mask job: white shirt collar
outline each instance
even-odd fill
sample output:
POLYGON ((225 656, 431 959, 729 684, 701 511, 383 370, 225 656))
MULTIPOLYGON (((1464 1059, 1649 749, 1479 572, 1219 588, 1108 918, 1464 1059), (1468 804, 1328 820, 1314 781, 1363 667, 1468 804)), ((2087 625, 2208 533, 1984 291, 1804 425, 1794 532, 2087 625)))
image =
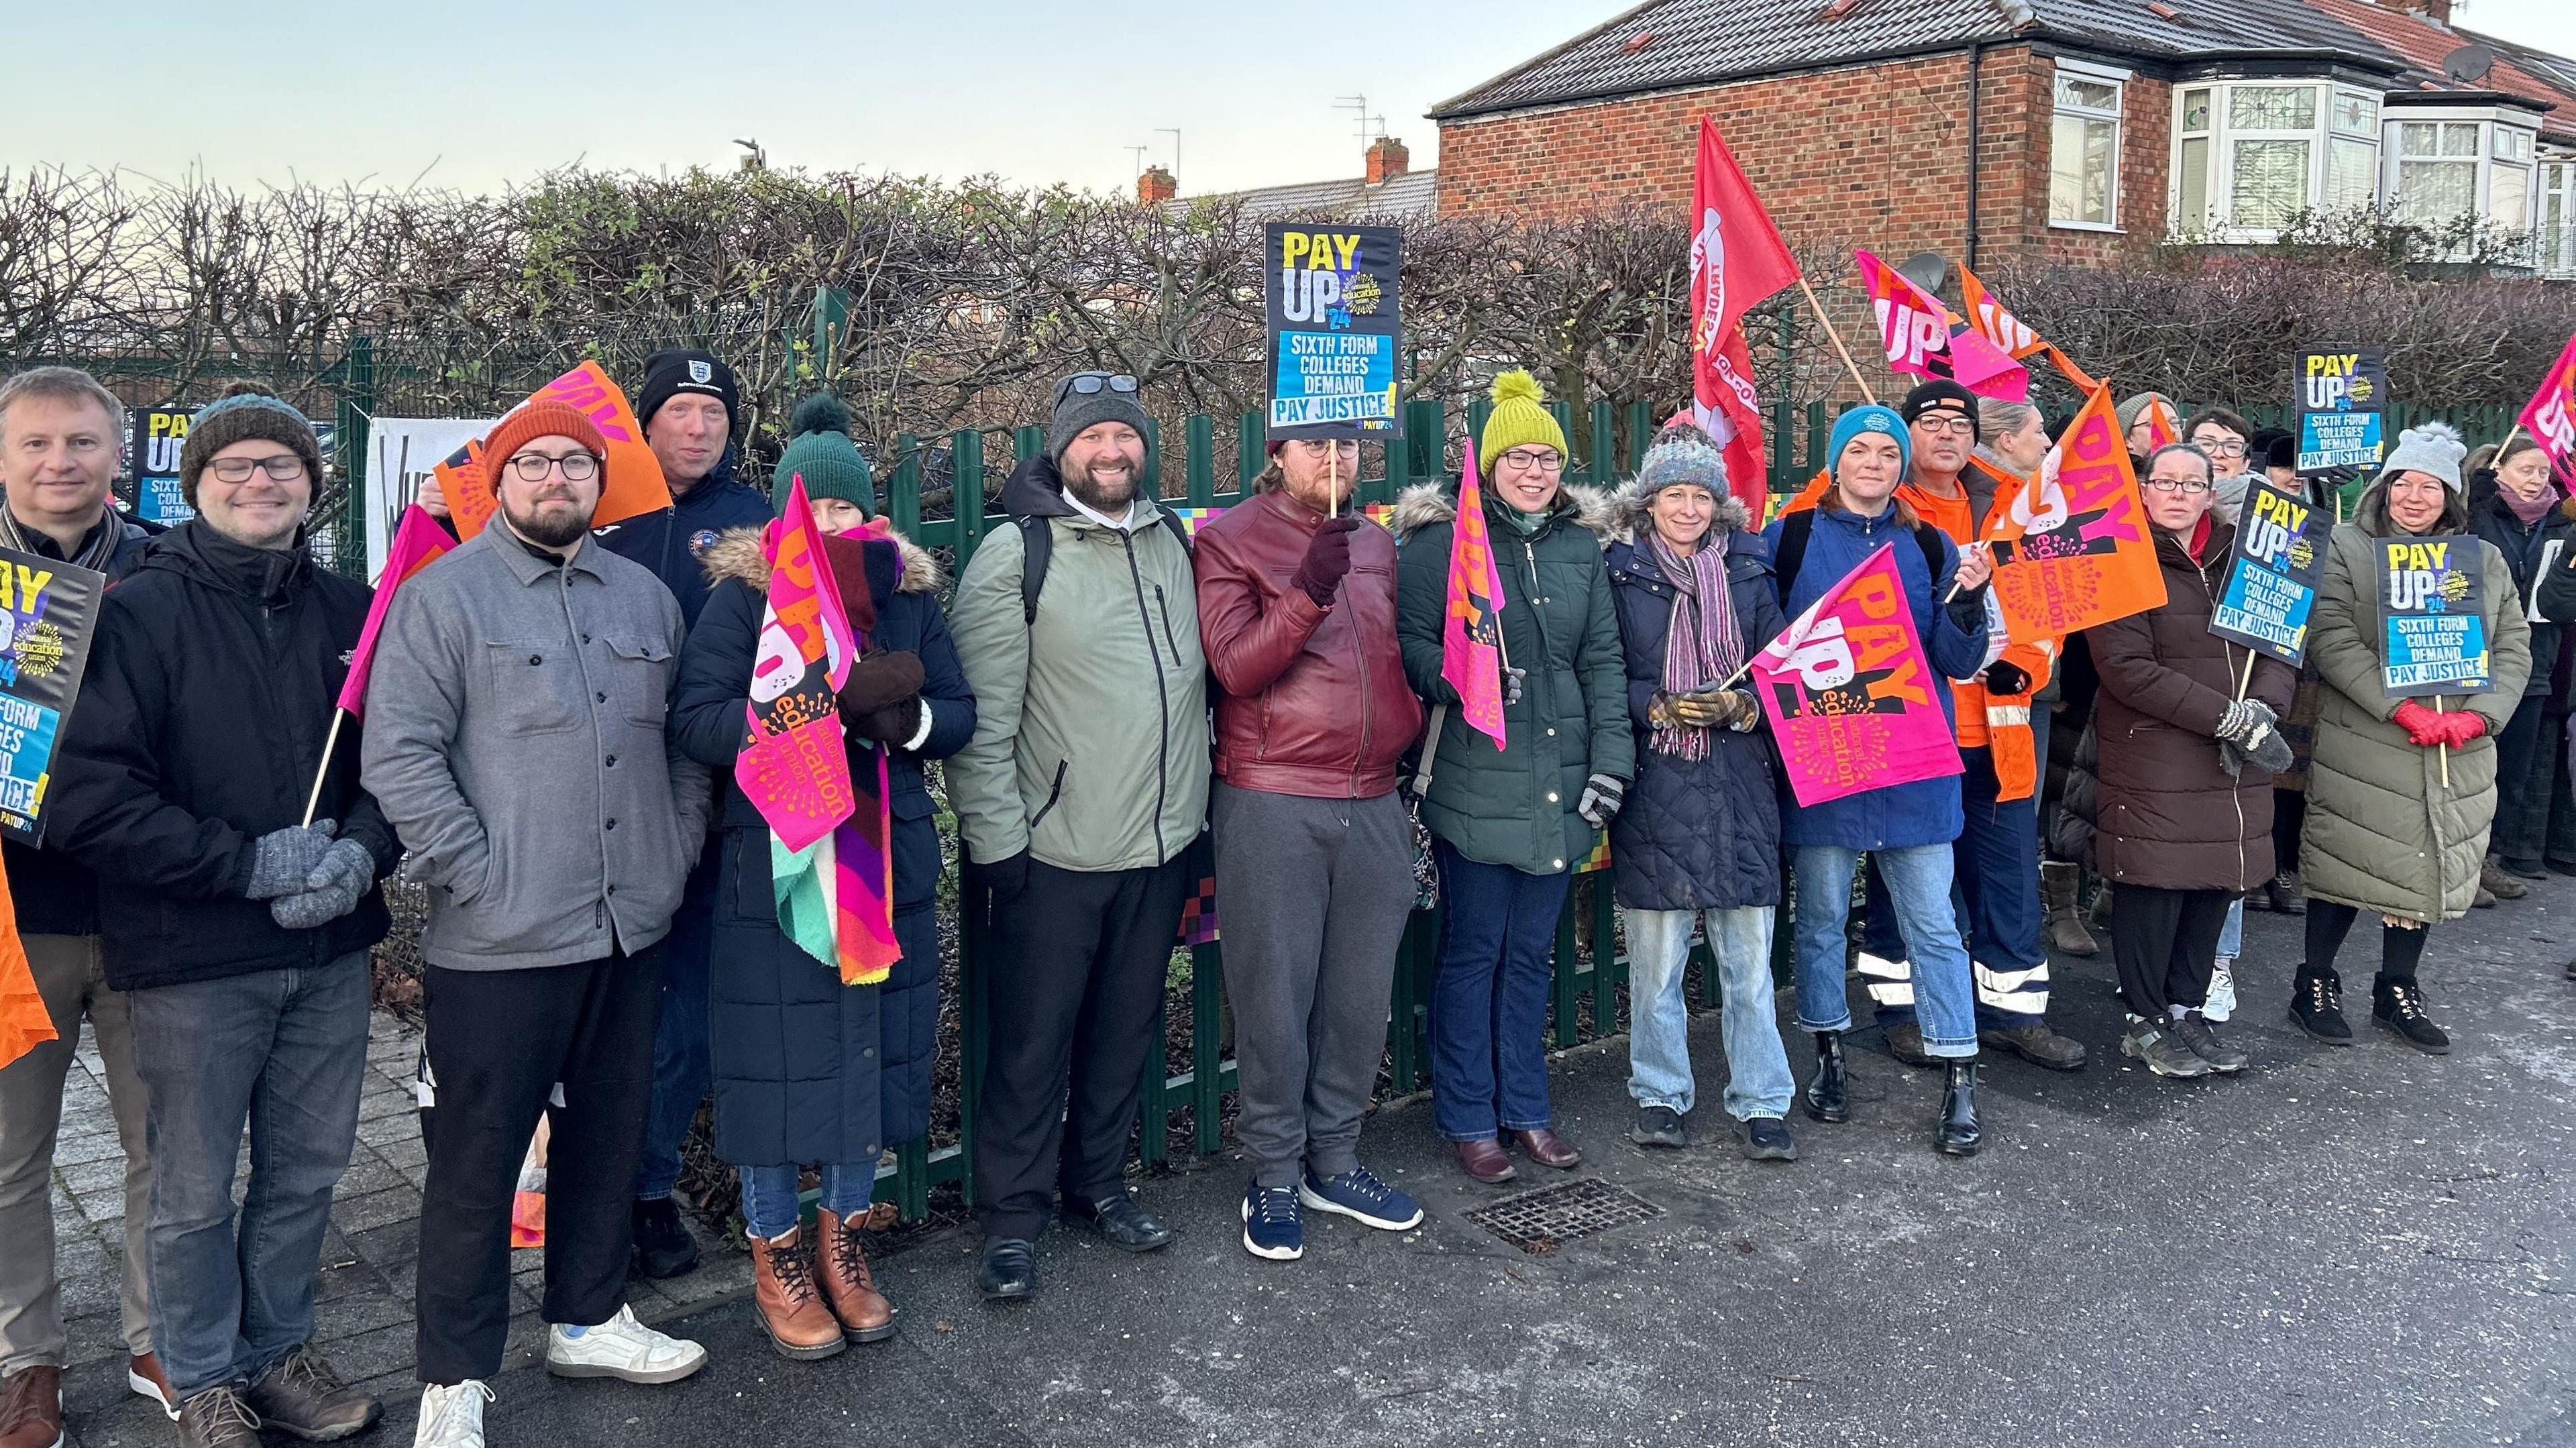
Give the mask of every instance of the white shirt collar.
POLYGON ((1064 500, 1080 515, 1100 525, 1123 533, 1131 531, 1137 510, 1136 501, 1132 497, 1124 514, 1117 518, 1112 518, 1084 504, 1067 488, 1063 494, 1064 500))

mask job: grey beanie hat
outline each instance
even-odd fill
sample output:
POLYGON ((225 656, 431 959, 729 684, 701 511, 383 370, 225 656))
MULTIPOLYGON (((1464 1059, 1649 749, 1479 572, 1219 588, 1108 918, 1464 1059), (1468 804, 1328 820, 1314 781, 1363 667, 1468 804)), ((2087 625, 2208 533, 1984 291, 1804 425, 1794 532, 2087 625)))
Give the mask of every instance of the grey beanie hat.
POLYGON ((2429 421, 2401 432, 2396 445, 2384 461, 2381 473, 2383 481, 2402 471, 2414 471, 2436 478, 2452 491, 2459 492, 2464 487, 2460 468, 2468 450, 2457 431, 2449 425, 2438 421, 2429 421))
POLYGON ((1678 485, 1700 486, 1722 500, 1730 495, 1723 454, 1708 433, 1690 421, 1675 420, 1659 431, 1639 465, 1636 479, 1647 495, 1678 485))
POLYGON ((1148 434, 1147 418, 1134 390, 1121 391, 1107 385, 1107 373, 1076 373, 1072 377, 1101 376, 1104 382, 1098 391, 1087 393, 1072 390, 1065 386, 1072 378, 1059 383, 1057 399, 1048 431, 1047 459, 1059 464, 1066 449, 1086 429, 1105 422, 1124 422, 1135 430, 1141 440, 1148 434))

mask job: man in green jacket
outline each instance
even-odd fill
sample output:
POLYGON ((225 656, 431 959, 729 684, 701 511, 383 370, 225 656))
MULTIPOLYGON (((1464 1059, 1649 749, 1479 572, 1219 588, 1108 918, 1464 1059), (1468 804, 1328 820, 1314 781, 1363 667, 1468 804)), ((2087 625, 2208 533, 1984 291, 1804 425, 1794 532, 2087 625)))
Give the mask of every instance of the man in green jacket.
POLYGON ((1166 1246, 1173 1234, 1128 1197, 1122 1177, 1181 909, 1190 884, 1183 854, 1205 823, 1210 764, 1205 675, 1189 550, 1175 519, 1139 493, 1146 426, 1133 377, 1087 371, 1059 384, 1046 454, 1023 463, 1005 486, 1001 504, 1016 526, 995 531, 975 552, 959 583, 951 615, 958 654, 979 705, 973 740, 946 763, 946 783, 962 831, 968 914, 986 919, 990 1025, 972 1162, 977 1214, 985 1235, 977 1285, 989 1299, 1026 1298, 1036 1287, 1032 1241, 1046 1226, 1059 1188, 1067 1216, 1093 1223, 1113 1245, 1136 1253, 1166 1246))

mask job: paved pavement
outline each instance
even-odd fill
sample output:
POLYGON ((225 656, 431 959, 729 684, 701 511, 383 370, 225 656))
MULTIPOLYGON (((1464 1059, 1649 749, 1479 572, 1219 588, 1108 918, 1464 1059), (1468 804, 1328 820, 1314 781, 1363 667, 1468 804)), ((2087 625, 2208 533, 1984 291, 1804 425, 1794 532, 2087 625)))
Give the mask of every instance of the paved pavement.
MULTIPOLYGON (((1560 1127, 1590 1154, 1579 1172, 1481 1189, 1449 1169, 1421 1105, 1395 1106, 1370 1125, 1368 1158, 1433 1209, 1422 1230, 1394 1236, 1331 1220, 1312 1226, 1303 1263, 1262 1264, 1236 1246, 1240 1166, 1225 1158, 1144 1184, 1142 1198, 1184 1233, 1171 1250, 1140 1260, 1061 1230, 1042 1242, 1043 1296, 1028 1305, 985 1306, 967 1290, 972 1244, 963 1234, 923 1242, 880 1263, 905 1325, 897 1337, 812 1365, 776 1358, 739 1300, 681 1320, 715 1355, 698 1379, 660 1390, 507 1373, 490 1420, 495 1444, 794 1441, 984 1444, 1449 1444, 2412 1445, 2576 1443, 2576 987, 2558 969, 2576 943, 2576 882, 2550 881, 2533 898, 2443 929, 2426 968, 2433 1005, 2461 1042, 2448 1059, 2420 1057, 2371 1032, 2351 1051, 2314 1046, 2281 1021, 2298 922, 2252 916, 2239 1037, 2257 1060, 2239 1080, 2158 1082, 2114 1055, 2108 960, 2061 963, 2057 1012, 2097 1053, 2095 1068, 2072 1078, 2001 1063, 1987 1077, 1988 1149, 1971 1162, 1938 1158, 1926 1144, 1938 1079, 1864 1054, 1855 1122, 1835 1129, 1793 1121, 1805 1158, 1786 1167, 1741 1161, 1708 1094, 1690 1151, 1651 1155, 1627 1145, 1622 1045, 1571 1052, 1555 1074, 1560 1127), (1531 1256, 1461 1214, 1571 1179, 1623 1187, 1660 1214, 1531 1256)), ((74 1378, 81 1444, 165 1443, 168 1429, 85 1373, 74 1378)), ((89 1344, 112 1342, 113 1293, 83 1289, 89 1344)), ((1718 1035, 1711 1017, 1694 1036, 1705 1082, 1717 1081, 1718 1035)), ((396 1392, 380 1443, 409 1433, 409 1393, 396 1392)), ((391 1151, 384 1131, 369 1140, 392 1179, 418 1169, 391 1151)), ((371 1342, 361 1313, 337 1354, 371 1342)), ((370 1273, 405 1272, 391 1253, 367 1258, 370 1273)))

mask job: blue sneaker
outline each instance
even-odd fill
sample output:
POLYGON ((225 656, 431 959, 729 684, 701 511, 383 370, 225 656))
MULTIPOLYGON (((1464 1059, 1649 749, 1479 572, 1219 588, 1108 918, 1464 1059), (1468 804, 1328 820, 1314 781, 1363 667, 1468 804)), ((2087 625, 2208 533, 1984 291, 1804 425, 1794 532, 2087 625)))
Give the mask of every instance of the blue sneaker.
POLYGON ((1369 1226, 1388 1231, 1407 1231, 1423 1222, 1424 1214, 1418 1203, 1407 1194, 1387 1185, 1362 1166, 1328 1179, 1319 1178, 1309 1166, 1303 1173, 1297 1195, 1305 1207, 1351 1217, 1369 1226))
POLYGON ((1262 1187, 1257 1181, 1249 1185, 1241 1208, 1245 1225, 1242 1240, 1245 1249, 1257 1257, 1277 1261, 1297 1260, 1303 1256, 1302 1223, 1297 1190, 1289 1187, 1262 1187))

